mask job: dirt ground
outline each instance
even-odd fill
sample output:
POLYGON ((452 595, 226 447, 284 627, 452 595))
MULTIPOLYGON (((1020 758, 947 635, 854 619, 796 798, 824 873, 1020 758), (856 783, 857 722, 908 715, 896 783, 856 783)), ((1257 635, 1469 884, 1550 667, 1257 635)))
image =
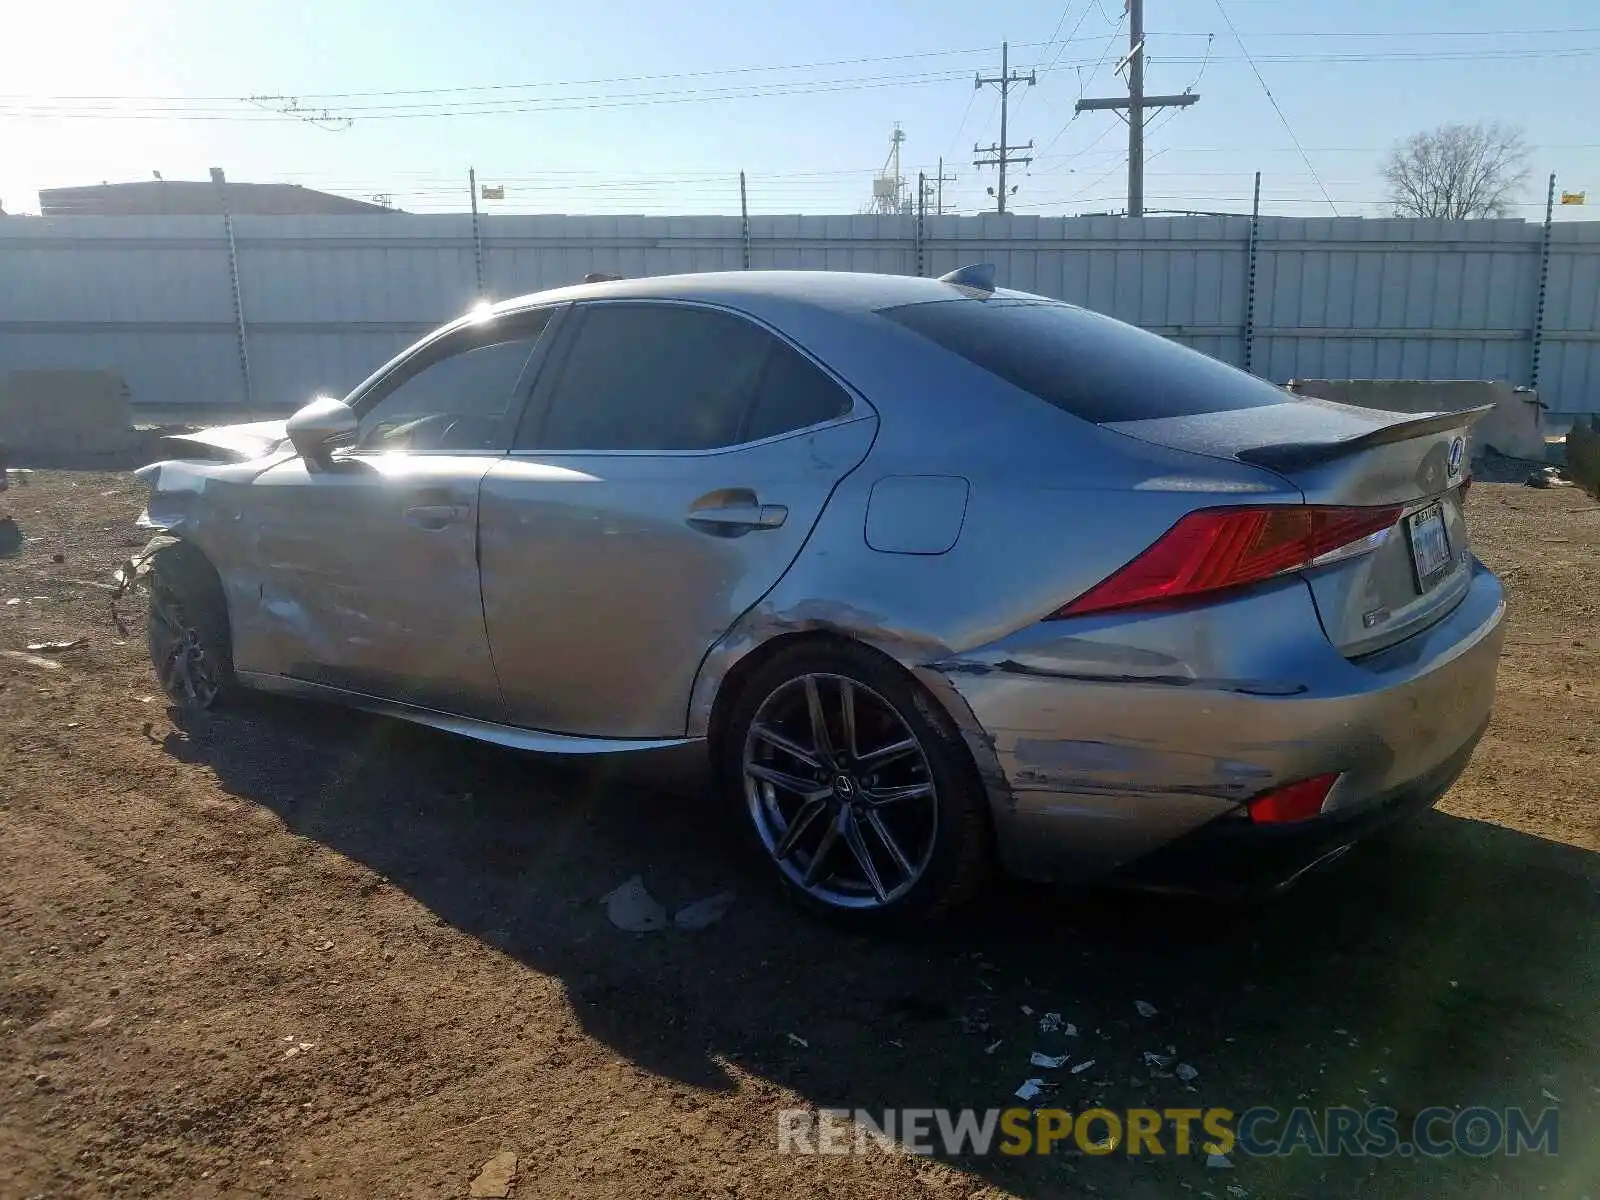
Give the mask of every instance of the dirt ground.
POLYGON ((1469 497, 1478 551, 1508 582, 1513 612, 1494 723, 1467 773, 1435 812, 1370 842, 1276 902, 1249 911, 1004 885, 962 921, 908 941, 856 941, 795 913, 767 886, 714 804, 642 778, 557 765, 338 709, 264 700, 184 731, 158 700, 137 621, 120 637, 108 620, 108 571, 145 539, 132 527, 144 494, 127 474, 41 472, 0 498, 26 540, 0 566, 0 650, 83 636, 89 643, 39 663, 0 653, 0 1197, 465 1197, 483 1165, 503 1150, 518 1156, 513 1197, 890 1197, 1223 1196, 1600 1196, 1600 510, 1580 493, 1478 484, 1469 497), (1199 1155, 944 1159, 879 1151, 833 1158, 778 1153, 778 1109, 1004 1106, 1036 1049, 1096 1058, 1096 1069, 1065 1079, 1056 1100, 1069 1106, 1391 1104, 1405 1116, 1431 1105, 1560 1106, 1559 1154, 1521 1157, 1249 1160, 1209 1171, 1199 1155), (636 873, 669 907, 732 887, 738 896, 725 920, 699 933, 624 934, 608 923, 599 898, 636 873), (1200 1072, 1193 1085, 1149 1077, 1140 1054, 1170 1045, 1200 1072), (1036 1030, 1047 1009, 1079 1027, 1075 1044, 1036 1030))

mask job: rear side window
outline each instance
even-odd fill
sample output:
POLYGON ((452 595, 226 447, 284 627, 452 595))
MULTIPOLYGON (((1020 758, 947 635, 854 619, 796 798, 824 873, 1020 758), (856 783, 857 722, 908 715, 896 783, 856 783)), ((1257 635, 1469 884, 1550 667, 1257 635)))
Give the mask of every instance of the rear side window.
POLYGON ((575 339, 552 390, 542 429, 519 434, 517 449, 660 452, 715 449, 758 440, 829 420, 850 410, 849 396, 816 366, 754 322, 733 314, 685 305, 607 303, 584 307, 575 339))
POLYGON ((773 338, 756 397, 741 441, 755 441, 801 429, 845 415, 851 408, 851 399, 842 388, 796 350, 773 338))
POLYGON ((1282 404, 1293 398, 1271 384, 1169 340, 1081 308, 1052 302, 997 297, 927 302, 881 310, 881 314, 1061 410, 1096 424, 1181 416, 1282 404))

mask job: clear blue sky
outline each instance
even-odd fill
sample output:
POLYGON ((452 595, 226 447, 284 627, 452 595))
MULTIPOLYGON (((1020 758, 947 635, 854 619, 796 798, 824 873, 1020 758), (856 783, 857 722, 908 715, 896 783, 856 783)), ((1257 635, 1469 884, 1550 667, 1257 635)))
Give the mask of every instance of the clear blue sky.
MULTIPOLYGON (((1040 69, 1039 86, 1015 94, 1011 138, 1034 141, 1041 158, 1017 182, 1016 211, 1054 213, 1115 209, 1123 203, 1126 131, 1110 112, 1070 117, 1077 96, 1121 92, 1113 70, 1126 48, 1120 0, 1062 5, 1051 0, 890 0, 769 5, 713 0, 684 5, 644 0, 485 0, 449 5, 412 0, 79 0, 11 5, 0 50, 0 196, 9 211, 36 211, 38 187, 165 177, 200 179, 216 164, 237 181, 291 181, 357 196, 385 193, 413 212, 464 209, 468 166, 508 193, 488 209, 528 212, 738 212, 737 171, 749 172, 752 212, 858 212, 864 206, 896 120, 905 127, 904 168, 910 174, 945 157, 947 206, 968 213, 985 207, 993 173, 971 166, 972 146, 999 136, 996 90, 973 91, 972 73, 997 71, 1001 39, 1010 40, 1014 66, 1040 69), (256 93, 289 96, 355 122, 340 132, 277 117, 240 99, 256 93)), ((1546 173, 1591 199, 1560 217, 1600 219, 1600 8, 1591 0, 1350 0, 1344 4, 1224 0, 1224 5, 1341 214, 1381 215, 1377 163, 1394 138, 1445 121, 1500 120, 1522 126, 1534 148, 1522 215, 1540 217, 1546 173)), ((1147 88, 1178 93, 1193 84, 1202 101, 1150 123, 1146 205, 1248 211, 1252 171, 1263 170, 1267 212, 1327 216, 1330 208, 1243 56, 1215 0, 1147 0, 1147 88)))

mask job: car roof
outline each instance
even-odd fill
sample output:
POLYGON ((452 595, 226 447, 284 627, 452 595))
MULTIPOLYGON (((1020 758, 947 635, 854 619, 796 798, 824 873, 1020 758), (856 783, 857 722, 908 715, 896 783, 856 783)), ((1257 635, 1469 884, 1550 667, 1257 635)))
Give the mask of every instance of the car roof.
MULTIPOLYGON (((696 273, 623 279, 562 287, 503 300, 492 306, 497 315, 545 304, 577 300, 636 299, 701 301, 738 308, 760 307, 764 301, 797 304, 842 313, 859 314, 907 304, 972 297, 972 290, 926 277, 839 271, 753 270, 696 273)), ((994 295, 1023 295, 999 289, 994 295)))

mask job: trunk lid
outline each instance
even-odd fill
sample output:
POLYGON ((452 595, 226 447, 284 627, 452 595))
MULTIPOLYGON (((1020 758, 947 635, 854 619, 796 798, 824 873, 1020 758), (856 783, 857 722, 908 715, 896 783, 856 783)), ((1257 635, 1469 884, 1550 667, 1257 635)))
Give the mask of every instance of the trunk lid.
POLYGON ((1400 507, 1401 515, 1394 526, 1371 539, 1370 550, 1304 571, 1328 638, 1351 658, 1379 650, 1423 629, 1449 612, 1468 590, 1471 572, 1468 533, 1463 513, 1462 486, 1469 473, 1466 451, 1471 426, 1493 406, 1436 414, 1402 414, 1287 396, 1281 404, 1106 424, 1109 429, 1155 444, 1244 462, 1273 471, 1298 489, 1308 504, 1400 507))

